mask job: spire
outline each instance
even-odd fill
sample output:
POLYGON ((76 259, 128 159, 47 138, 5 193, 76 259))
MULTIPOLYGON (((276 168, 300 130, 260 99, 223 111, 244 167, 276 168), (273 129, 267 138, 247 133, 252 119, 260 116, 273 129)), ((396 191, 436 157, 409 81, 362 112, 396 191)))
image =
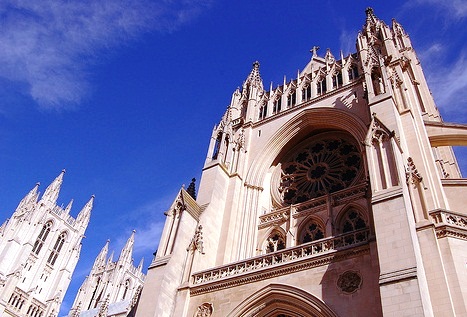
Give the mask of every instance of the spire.
POLYGON ((139 272, 142 272, 144 260, 144 257, 143 257, 140 262, 137 268, 139 272))
POLYGON ((95 197, 93 194, 90 199, 79 213, 76 220, 77 223, 82 223, 86 228, 89 221, 92 208, 93 208, 93 202, 95 197))
POLYGON ((64 211, 65 211, 65 214, 69 214, 73 204, 73 199, 71 199, 69 203, 66 207, 64 211))
POLYGON ((133 230, 131 235, 129 239, 127 241, 123 249, 122 250, 118 260, 120 262, 131 262, 132 260, 132 254, 134 242, 135 230, 133 230))
POLYGON ((253 63, 253 67, 246 81, 244 86, 248 85, 259 88, 262 90, 263 90, 263 83, 260 75, 259 68, 260 64, 257 60, 253 63))
POLYGON ((38 188, 40 184, 41 183, 36 183, 36 184, 25 196, 20 202, 17 207, 15 213, 12 217, 19 217, 19 216, 24 214, 28 206, 33 203, 37 202, 38 194, 38 188))
POLYGON ((56 204, 62 183, 64 174, 65 174, 65 169, 62 170, 62 171, 55 179, 46 189, 43 195, 42 196, 42 200, 45 200, 51 202, 52 204, 56 204))
POLYGON ((113 262, 114 255, 114 251, 112 251, 107 261, 107 265, 113 262))
POLYGON ((105 266, 106 262, 109 245, 110 240, 108 239, 98 255, 95 260, 93 266, 93 268, 102 267, 100 266, 105 266))
POLYGON ((194 178, 192 178, 192 180, 187 189, 187 193, 194 199, 196 200, 196 190, 195 183, 196 179, 194 178))

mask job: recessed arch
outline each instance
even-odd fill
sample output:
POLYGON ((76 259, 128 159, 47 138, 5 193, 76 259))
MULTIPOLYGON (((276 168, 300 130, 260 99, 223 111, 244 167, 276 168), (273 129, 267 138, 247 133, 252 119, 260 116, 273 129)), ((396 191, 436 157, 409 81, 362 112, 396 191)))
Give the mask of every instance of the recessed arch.
POLYGON ((248 297, 233 310, 227 317, 244 317, 253 315, 259 317, 272 317, 278 314, 287 314, 291 316, 310 317, 338 317, 322 300, 302 289, 294 287, 290 285, 282 284, 270 284, 248 297))
POLYGON ((368 129, 362 120, 348 111, 332 108, 315 108, 304 110, 292 118, 279 129, 268 141, 258 156, 254 159, 245 179, 246 183, 252 185, 261 187, 265 176, 269 168, 279 155, 281 153, 288 150, 309 136, 320 131, 336 130, 345 132, 349 134, 357 141, 360 151, 363 152, 363 145, 368 129), (333 121, 328 119, 333 117, 333 121))

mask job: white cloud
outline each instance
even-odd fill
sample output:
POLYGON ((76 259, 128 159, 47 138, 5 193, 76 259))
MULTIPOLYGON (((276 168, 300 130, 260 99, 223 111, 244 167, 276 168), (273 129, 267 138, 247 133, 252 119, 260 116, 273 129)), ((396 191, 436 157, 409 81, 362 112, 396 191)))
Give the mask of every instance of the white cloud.
MULTIPOLYGON (((460 53, 455 62, 451 64, 441 64, 437 63, 433 65, 427 63, 427 79, 432 92, 438 106, 447 113, 456 112, 459 114, 465 114, 465 105, 467 102, 467 55, 465 51, 460 53)), ((422 60, 430 61, 427 55, 423 55, 422 60)))
POLYGON ((117 260, 119 253, 130 236, 133 229, 136 231, 135 236, 135 243, 133 249, 134 258, 136 262, 135 265, 138 265, 141 256, 146 256, 146 264, 153 259, 147 259, 147 254, 151 254, 157 249, 159 240, 165 223, 165 217, 163 213, 165 211, 170 207, 171 201, 175 197, 170 197, 172 199, 164 198, 151 201, 125 214, 127 218, 123 220, 124 224, 120 226, 121 235, 117 238, 115 243, 111 247, 115 252, 115 256, 114 260, 117 260), (135 227, 128 227, 127 223, 136 223, 135 227))
POLYGON ((28 94, 43 108, 56 109, 69 108, 79 104, 89 91, 89 85, 86 76, 92 58, 106 50, 124 44, 145 32, 155 31, 170 32, 197 16, 201 11, 209 5, 209 0, 188 1, 184 0, 165 1, 137 0, 108 0, 104 1, 54 0, 31 1, 25 0, 5 0, 0 3, 0 16, 2 20, 2 27, 0 31, 0 77, 16 83, 23 93, 28 94))
POLYGON ((443 14, 450 20, 453 18, 463 18, 467 17, 467 2, 464 0, 452 0, 448 1, 444 0, 418 0, 417 3, 423 5, 432 5, 436 7, 443 14))
POLYGON ((343 53, 344 57, 347 57, 348 54, 351 53, 355 52, 356 40, 357 32, 344 29, 342 29, 339 38, 340 47, 343 53))

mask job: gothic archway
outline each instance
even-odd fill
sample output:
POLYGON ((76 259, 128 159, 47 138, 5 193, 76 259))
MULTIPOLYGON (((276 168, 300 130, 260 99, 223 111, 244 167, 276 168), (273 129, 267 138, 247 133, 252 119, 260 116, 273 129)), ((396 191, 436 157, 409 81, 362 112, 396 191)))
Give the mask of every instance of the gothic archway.
POLYGON ((248 316, 263 317, 276 317, 280 316, 289 317, 338 317, 323 301, 311 294, 301 289, 289 285, 281 284, 270 284, 248 297, 231 312, 227 317, 244 317, 248 316))

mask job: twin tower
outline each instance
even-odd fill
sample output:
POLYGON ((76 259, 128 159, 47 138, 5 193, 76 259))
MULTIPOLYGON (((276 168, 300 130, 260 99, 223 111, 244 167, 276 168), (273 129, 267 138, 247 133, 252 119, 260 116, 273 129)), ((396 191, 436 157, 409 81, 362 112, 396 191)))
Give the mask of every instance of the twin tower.
MULTIPOLYGON (((37 184, 21 201, 12 216, 0 228, 0 316, 57 317, 81 251, 81 242, 90 219, 94 196, 90 199, 78 214, 75 220, 71 215, 72 201, 64 208, 56 205, 65 172, 63 170, 40 196, 37 184)), ((134 238, 134 231, 122 250, 118 259, 115 263, 111 256, 107 258, 108 242, 97 257, 90 273, 79 290, 69 316, 79 316, 81 312, 86 311, 93 316, 119 313, 125 316, 135 305, 141 291, 144 279, 141 262, 138 267, 134 267, 132 257, 134 238)))

